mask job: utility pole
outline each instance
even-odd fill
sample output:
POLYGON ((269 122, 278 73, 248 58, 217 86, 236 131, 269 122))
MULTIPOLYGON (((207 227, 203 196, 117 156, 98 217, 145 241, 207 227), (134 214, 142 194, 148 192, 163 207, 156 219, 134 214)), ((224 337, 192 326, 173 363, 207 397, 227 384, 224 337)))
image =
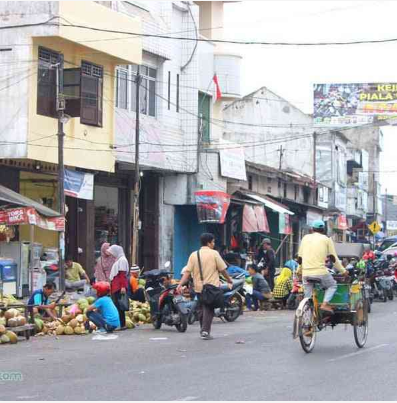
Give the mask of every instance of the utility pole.
POLYGON ((282 166, 282 160, 284 153, 285 150, 284 150, 282 145, 280 145, 280 148, 278 150, 280 154, 279 165, 279 169, 281 172, 282 166))
POLYGON ((377 221, 376 204, 376 188, 375 177, 375 173, 373 173, 373 220, 376 221, 377 221))
POLYGON ((316 173, 317 167, 316 161, 317 147, 317 134, 314 130, 313 135, 313 181, 314 185, 313 190, 313 205, 317 205, 317 177, 316 173))
POLYGON ((140 124, 140 86, 141 82, 140 67, 138 64, 136 79, 136 113, 135 136, 135 180, 134 189, 133 212, 133 233, 132 256, 132 264, 137 266, 138 262, 138 245, 139 223, 139 204, 140 182, 139 158, 140 124))
MULTIPOLYGON (((58 118, 58 134, 57 132, 58 140, 58 210, 62 217, 65 217, 65 206, 64 183, 64 135, 63 127, 65 119, 64 111, 65 109, 65 100, 63 96, 63 61, 61 58, 55 66, 56 70, 56 107, 58 118)), ((59 281, 60 292, 65 290, 65 269, 64 265, 65 239, 65 234, 63 230, 62 232, 59 232, 59 270, 60 274, 59 281)))
POLYGON ((388 210, 388 202, 387 187, 385 190, 385 224, 384 233, 386 237, 387 235, 387 226, 388 210))

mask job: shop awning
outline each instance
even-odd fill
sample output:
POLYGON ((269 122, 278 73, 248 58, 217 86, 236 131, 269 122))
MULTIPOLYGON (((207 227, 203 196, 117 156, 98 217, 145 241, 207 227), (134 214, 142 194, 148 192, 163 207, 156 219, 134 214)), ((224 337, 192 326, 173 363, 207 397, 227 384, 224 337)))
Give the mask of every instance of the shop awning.
POLYGON ((279 213, 284 214, 294 215, 294 213, 290 211, 286 208, 277 203, 272 201, 267 198, 253 194, 246 193, 243 195, 259 202, 263 204, 267 207, 279 213))
POLYGON ((32 200, 10 189, 0 185, 0 200, 9 204, 11 206, 6 206, 0 207, 0 224, 7 225, 35 225, 41 228, 56 231, 64 231, 65 227, 65 219, 59 213, 32 200))
POLYGON ((32 207, 40 214, 47 217, 59 217, 60 215, 59 213, 27 197, 15 192, 8 188, 0 185, 0 200, 9 203, 13 205, 27 207, 32 207))

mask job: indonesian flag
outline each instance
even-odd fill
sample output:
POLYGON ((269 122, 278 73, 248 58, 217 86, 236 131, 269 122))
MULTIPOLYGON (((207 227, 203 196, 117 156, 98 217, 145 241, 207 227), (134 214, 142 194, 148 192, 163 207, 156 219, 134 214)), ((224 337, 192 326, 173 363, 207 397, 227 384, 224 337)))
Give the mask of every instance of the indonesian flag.
POLYGON ((222 97, 222 93, 221 92, 217 75, 215 74, 213 77, 213 81, 215 85, 215 93, 214 102, 216 102, 222 97))

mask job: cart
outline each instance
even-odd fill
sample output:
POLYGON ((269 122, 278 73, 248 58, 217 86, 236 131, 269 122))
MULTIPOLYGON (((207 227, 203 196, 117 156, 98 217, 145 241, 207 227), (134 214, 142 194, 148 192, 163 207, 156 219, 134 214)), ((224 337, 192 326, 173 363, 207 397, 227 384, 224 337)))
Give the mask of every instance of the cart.
POLYGON ((312 352, 314 348, 317 335, 320 331, 329 326, 333 328, 339 324, 350 324, 353 328, 354 339, 357 346, 361 349, 366 344, 368 333, 368 311, 363 296, 363 288, 361 283, 357 281, 351 283, 345 278, 335 277, 338 283, 336 292, 330 303, 333 305, 334 313, 330 314, 319 309, 324 297, 324 289, 321 288, 319 280, 307 280, 313 284, 313 295, 309 298, 304 298, 301 302, 296 312, 294 320, 293 333, 293 338, 299 338, 301 346, 306 353, 312 352))

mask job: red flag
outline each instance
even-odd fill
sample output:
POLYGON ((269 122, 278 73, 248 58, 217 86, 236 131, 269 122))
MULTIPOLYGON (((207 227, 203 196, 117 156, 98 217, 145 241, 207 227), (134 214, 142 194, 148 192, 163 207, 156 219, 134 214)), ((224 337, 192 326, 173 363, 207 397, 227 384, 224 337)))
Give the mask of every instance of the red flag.
POLYGON ((219 100, 222 96, 217 75, 216 74, 213 76, 213 80, 215 84, 216 89, 216 93, 215 102, 219 100))

